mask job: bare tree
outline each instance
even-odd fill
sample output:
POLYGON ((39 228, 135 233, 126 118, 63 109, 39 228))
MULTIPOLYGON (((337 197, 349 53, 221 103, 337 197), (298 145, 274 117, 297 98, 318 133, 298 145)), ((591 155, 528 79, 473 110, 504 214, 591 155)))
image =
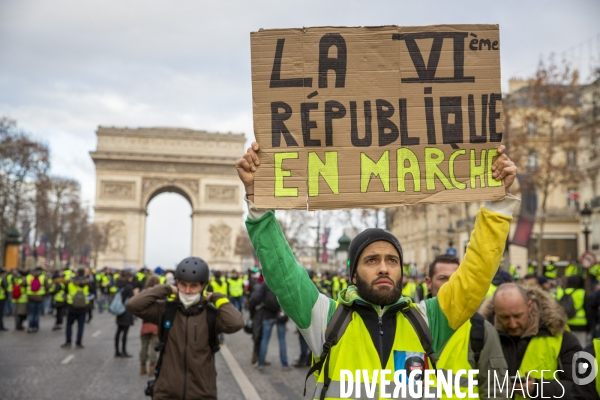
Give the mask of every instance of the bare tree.
POLYGON ((558 63, 552 55, 547 61, 541 60, 536 73, 525 87, 510 95, 506 102, 506 123, 507 127, 505 141, 510 148, 511 157, 520 168, 531 176, 530 184, 536 191, 539 197, 537 220, 539 224, 539 233, 536 243, 538 270, 539 275, 543 272, 542 242, 544 227, 548 214, 548 199, 554 191, 577 185, 582 176, 577 167, 576 160, 579 137, 575 125, 579 118, 578 85, 578 73, 565 61, 558 63))
MULTIPOLYGON (((2 242, 4 234, 9 227, 17 227, 20 220, 28 219, 32 204, 30 200, 34 197, 36 181, 45 177, 49 167, 49 151, 46 145, 32 140, 28 133, 18 128, 16 122, 4 117, 0 121, 0 243, 2 242)), ((3 246, 0 245, 0 260, 3 260, 3 246)))
MULTIPOLYGON (((58 177, 52 177, 38 181, 36 195, 36 232, 47 234, 51 245, 49 258, 54 260, 55 265, 58 264, 60 251, 68 245, 69 240, 73 240, 73 236, 81 227, 77 225, 83 222, 81 217, 80 192, 79 183, 73 179, 58 177)), ((86 217, 83 221, 88 221, 86 217)))
POLYGON ((90 255, 94 261, 94 267, 99 268, 97 262, 99 253, 104 252, 108 244, 108 238, 109 228, 108 224, 95 222, 89 226, 89 235, 90 255))

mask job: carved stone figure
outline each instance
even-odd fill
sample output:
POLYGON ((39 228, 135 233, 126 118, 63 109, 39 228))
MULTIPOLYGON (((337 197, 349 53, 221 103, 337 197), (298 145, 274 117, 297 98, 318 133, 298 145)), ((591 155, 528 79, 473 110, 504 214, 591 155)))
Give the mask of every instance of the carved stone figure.
POLYGON ((120 254, 125 254, 126 244, 126 236, 125 223, 122 221, 111 220, 108 225, 109 226, 108 235, 108 243, 107 247, 110 252, 120 254))
POLYGON ((101 186, 101 198, 126 199, 134 199, 135 182, 119 181, 102 181, 101 186))
POLYGON ((217 225, 210 225, 209 229, 210 235, 210 241, 209 250, 213 258, 222 258, 230 256, 232 248, 231 243, 231 236, 232 230, 229 226, 222 222, 217 225))

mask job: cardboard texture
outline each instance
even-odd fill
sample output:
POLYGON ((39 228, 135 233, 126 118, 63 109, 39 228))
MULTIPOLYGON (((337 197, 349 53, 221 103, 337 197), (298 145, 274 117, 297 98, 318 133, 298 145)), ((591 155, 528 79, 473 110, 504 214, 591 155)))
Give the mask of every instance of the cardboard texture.
POLYGON ((419 203, 494 200, 506 196, 502 184, 491 177, 491 166, 502 137, 503 118, 500 79, 499 29, 497 25, 438 25, 419 27, 322 27, 298 29, 266 30, 251 33, 254 132, 261 149, 259 155, 261 164, 255 175, 255 203, 259 209, 322 209, 382 207, 419 203))

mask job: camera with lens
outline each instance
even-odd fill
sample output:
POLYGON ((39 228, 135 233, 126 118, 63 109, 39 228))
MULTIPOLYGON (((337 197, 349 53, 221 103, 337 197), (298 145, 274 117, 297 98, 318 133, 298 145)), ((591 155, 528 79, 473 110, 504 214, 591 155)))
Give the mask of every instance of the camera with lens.
POLYGON ((153 378, 148 380, 147 385, 144 391, 145 395, 148 396, 153 397, 153 393, 156 380, 156 378, 153 378))

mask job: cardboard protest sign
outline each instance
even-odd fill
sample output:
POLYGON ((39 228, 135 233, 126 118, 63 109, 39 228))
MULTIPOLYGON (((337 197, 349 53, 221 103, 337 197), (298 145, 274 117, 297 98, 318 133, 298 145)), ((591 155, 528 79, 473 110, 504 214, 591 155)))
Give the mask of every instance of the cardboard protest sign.
POLYGON ((251 33, 254 128, 260 151, 261 164, 255 175, 255 203, 259 208, 292 209, 321 209, 392 206, 422 202, 478 201, 503 198, 505 194, 502 184, 492 178, 491 167, 502 138, 503 116, 500 82, 499 29, 497 25, 442 25, 419 27, 323 27, 298 29, 264 30, 251 33))

